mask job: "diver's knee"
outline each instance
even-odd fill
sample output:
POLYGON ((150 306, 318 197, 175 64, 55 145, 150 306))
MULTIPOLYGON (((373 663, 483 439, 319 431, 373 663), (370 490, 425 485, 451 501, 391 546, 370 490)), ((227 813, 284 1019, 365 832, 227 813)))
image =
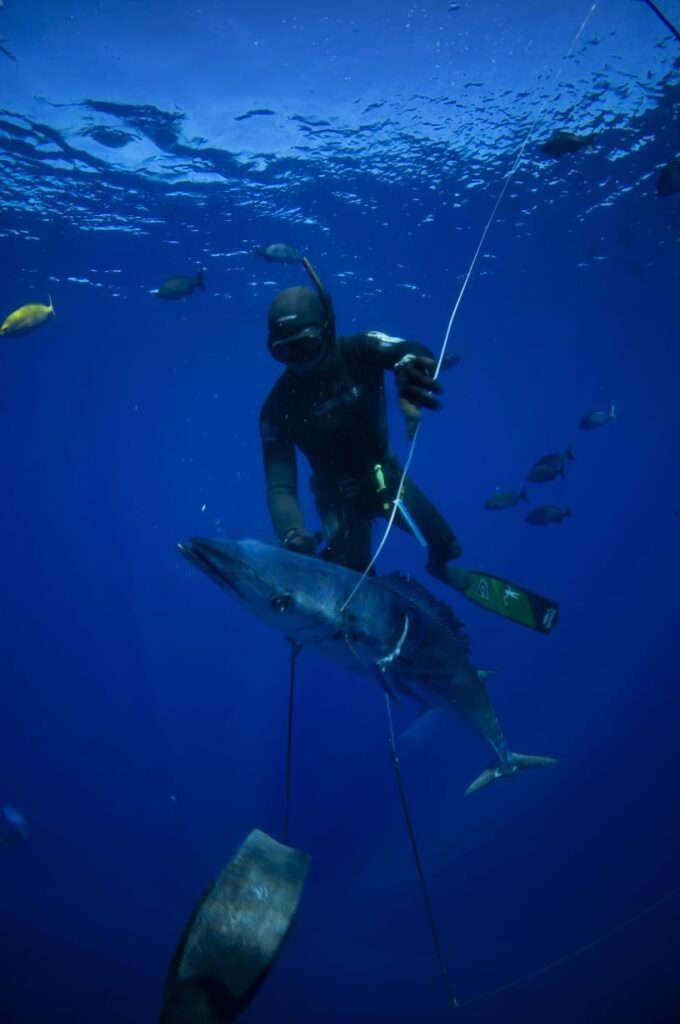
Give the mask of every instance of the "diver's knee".
POLYGON ((462 547, 459 541, 453 534, 443 545, 430 545, 428 553, 429 555, 429 562, 434 565, 439 564, 443 565, 448 562, 459 558, 462 553, 462 547))

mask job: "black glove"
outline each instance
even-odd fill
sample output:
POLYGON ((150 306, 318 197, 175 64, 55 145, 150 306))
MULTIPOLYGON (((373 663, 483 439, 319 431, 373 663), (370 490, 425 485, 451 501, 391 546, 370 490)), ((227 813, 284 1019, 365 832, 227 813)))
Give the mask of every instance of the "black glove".
POLYGON ((415 355, 406 355, 394 368, 395 378, 400 399, 417 408, 426 408, 432 410, 440 409, 441 404, 436 396, 442 392, 442 387, 433 377, 436 366, 435 360, 428 357, 415 355))
POLYGON ((430 409, 439 409, 440 402, 434 397, 433 392, 441 393, 442 387, 432 377, 436 364, 434 360, 423 356, 408 355, 394 367, 399 397, 399 403, 405 418, 407 437, 409 441, 414 437, 421 418, 421 407, 425 406, 430 409))
POLYGON ((295 527, 287 531, 281 539, 282 546, 294 552, 310 555, 314 555, 323 538, 322 532, 312 532, 307 530, 303 527, 295 527))

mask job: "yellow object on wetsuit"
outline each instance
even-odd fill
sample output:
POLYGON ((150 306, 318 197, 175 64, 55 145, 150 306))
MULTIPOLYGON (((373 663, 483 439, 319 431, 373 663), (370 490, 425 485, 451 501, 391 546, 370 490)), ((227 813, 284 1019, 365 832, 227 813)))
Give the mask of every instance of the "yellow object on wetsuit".
MULTIPOLYGON (((381 464, 375 464, 374 469, 378 495, 380 495, 387 491, 387 486, 385 480, 383 469, 381 464)), ((390 508, 390 502, 385 500, 383 502, 383 509, 386 510, 390 508)))

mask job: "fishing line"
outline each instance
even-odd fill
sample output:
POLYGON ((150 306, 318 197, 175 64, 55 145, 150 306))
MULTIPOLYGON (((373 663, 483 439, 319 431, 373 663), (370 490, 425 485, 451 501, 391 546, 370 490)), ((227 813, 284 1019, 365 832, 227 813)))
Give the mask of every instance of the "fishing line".
POLYGON ((680 886, 677 886, 620 924, 568 954, 559 958, 540 968, 523 976, 464 1001, 463 1006, 478 1002, 509 990, 527 981, 542 975, 594 948, 653 912, 680 892, 680 886))
MULTIPOLYGON (((435 381, 440 372, 448 344, 454 321, 457 315, 464 295, 499 207, 518 168, 532 134, 548 103, 549 97, 546 95, 526 134, 484 227, 451 313, 438 358, 434 376, 435 381)), ((380 542, 367 566, 342 606, 341 611, 345 610, 375 565, 384 547, 393 526, 398 509, 403 500, 403 492, 407 474, 413 458, 421 424, 418 422, 401 476, 391 512, 380 542)), ((588 11, 563 58, 554 80, 554 86, 558 84, 563 69, 596 8, 598 3, 593 3, 588 11)))
POLYGON ((289 640, 291 646, 289 660, 289 690, 288 713, 286 770, 284 810, 284 844, 288 846, 291 778, 294 699, 295 683, 295 671, 297 658, 302 649, 302 645, 296 640, 289 640))
POLYGON ((447 994, 448 1003, 451 1008, 456 1008, 460 1005, 452 991, 440 942, 428 889, 421 860, 401 775, 396 749, 389 695, 385 694, 386 705, 389 729, 388 742, 390 755, 412 850, 435 949, 441 974, 447 994))
MULTIPOLYGON (((388 744, 391 761, 395 776, 414 859, 440 971, 446 991, 448 1003, 451 1008, 457 1008, 460 1004, 454 995, 450 984, 427 885, 401 775, 397 753, 390 702, 390 696, 386 688, 385 695, 388 724, 388 744)), ((352 653, 362 667, 370 672, 371 668, 355 649, 348 635, 343 637, 352 653)))
POLYGON ((647 5, 660 19, 676 38, 680 41, 680 32, 653 0, 643 0, 647 5))

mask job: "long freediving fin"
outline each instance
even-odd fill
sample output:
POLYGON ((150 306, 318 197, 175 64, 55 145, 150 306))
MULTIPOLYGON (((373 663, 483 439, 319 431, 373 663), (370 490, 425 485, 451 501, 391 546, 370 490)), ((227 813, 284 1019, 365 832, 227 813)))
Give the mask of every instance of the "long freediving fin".
POLYGON ((458 592, 481 607, 544 634, 550 633, 559 622, 559 606, 555 601, 530 591, 514 582, 486 573, 469 570, 461 570, 461 574, 465 577, 462 581, 464 585, 458 592))

